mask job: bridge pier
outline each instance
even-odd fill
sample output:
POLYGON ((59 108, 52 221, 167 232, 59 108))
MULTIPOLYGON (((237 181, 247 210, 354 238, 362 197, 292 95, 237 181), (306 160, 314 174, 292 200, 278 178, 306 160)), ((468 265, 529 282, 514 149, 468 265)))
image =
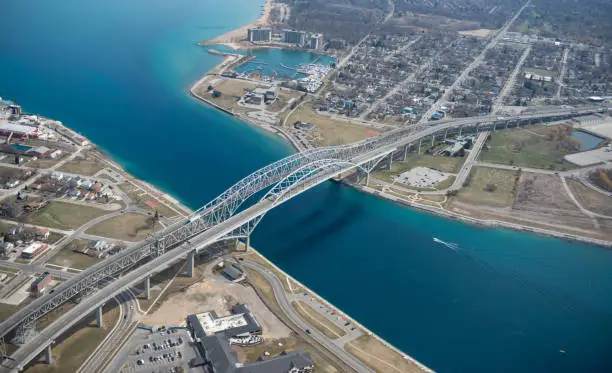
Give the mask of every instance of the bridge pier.
POLYGON ((446 141, 447 140, 448 128, 445 130, 444 137, 444 141, 446 141))
POLYGON ((435 141, 435 134, 436 133, 432 134, 432 138, 431 147, 434 147, 435 141))
POLYGON ((245 239, 245 252, 249 250, 248 249, 250 245, 250 234, 247 234, 246 238, 245 239))
POLYGON ((389 154, 388 165, 388 170, 391 170, 392 169, 393 157, 393 153, 391 153, 389 154))
POLYGON ((53 363, 52 352, 52 343, 50 343, 45 349, 45 363, 49 365, 50 365, 53 363))
POLYGON ((100 328, 104 327, 103 326, 103 305, 99 307, 98 307, 96 312, 97 314, 97 326, 100 328))
POLYGON ((195 253, 195 250, 188 252, 187 263, 187 275, 189 278, 193 278, 194 274, 195 253))
POLYGON ((403 161, 405 161, 407 157, 407 153, 408 153, 410 149, 410 145, 412 144, 407 144, 406 146, 405 144, 403 156, 403 161))
POLYGON ((150 298, 150 276, 148 276, 145 278, 144 285, 144 289, 145 299, 149 300, 150 298))
POLYGON ((368 186, 369 186, 370 172, 367 172, 366 174, 366 178, 365 185, 368 186))
POLYGON ((418 155, 422 154, 421 153, 421 149, 422 139, 423 138, 419 139, 418 151, 418 155))

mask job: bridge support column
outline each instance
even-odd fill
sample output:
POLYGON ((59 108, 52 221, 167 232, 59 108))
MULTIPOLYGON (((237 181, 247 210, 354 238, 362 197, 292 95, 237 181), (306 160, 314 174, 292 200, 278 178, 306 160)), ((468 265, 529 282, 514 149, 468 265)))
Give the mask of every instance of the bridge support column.
POLYGON ((403 161, 405 161, 407 157, 407 153, 409 152, 410 148, 410 144, 407 144, 406 146, 405 144, 403 156, 403 161))
POLYGON ((96 312, 97 316, 97 326, 100 328, 104 327, 103 326, 103 306, 99 306, 101 307, 98 307, 96 312))
POLYGON ((432 138, 431 147, 433 147, 435 142, 435 134, 436 133, 432 134, 432 138))
POLYGON ((493 123, 493 127, 492 131, 495 132, 496 130, 496 122, 493 123))
POLYGON ((365 185, 368 186, 369 186, 370 172, 367 172, 366 174, 366 178, 365 185))
POLYGON ((149 300, 150 298, 150 276, 148 276, 145 278, 144 285, 144 289, 145 299, 149 300))
POLYGON ((446 141, 447 140, 448 128, 445 130, 444 137, 444 141, 446 141))
POLYGON ((390 170, 392 169, 393 157, 393 153, 391 153, 390 155, 389 153, 388 165, 388 169, 390 170))
POLYGON ((418 151, 418 155, 422 154, 421 153, 421 149, 422 139, 419 139, 418 151))
POLYGON ((187 262, 187 275, 189 278, 193 278, 194 274, 195 253, 195 250, 192 251, 188 253, 187 262))
POLYGON ((52 344, 49 344, 45 349, 45 360, 46 364, 50 365, 53 363, 52 352, 52 344))
POLYGON ((462 132, 462 126, 460 126, 459 129, 459 135, 457 136, 461 136, 462 132))
POLYGON ((245 239, 245 251, 247 251, 250 245, 250 234, 248 234, 245 239))

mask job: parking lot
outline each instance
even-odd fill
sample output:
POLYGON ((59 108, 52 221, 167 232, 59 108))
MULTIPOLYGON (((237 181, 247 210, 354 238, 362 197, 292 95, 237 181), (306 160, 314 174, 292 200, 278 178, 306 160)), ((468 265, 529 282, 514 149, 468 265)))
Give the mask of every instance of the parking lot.
POLYGON ((198 352, 188 331, 180 329, 169 330, 156 328, 154 333, 142 330, 138 330, 134 335, 132 339, 124 348, 119 358, 123 358, 121 372, 140 372, 169 373, 180 372, 179 366, 183 372, 201 372, 201 368, 190 369, 188 363, 193 359, 198 356, 198 352))

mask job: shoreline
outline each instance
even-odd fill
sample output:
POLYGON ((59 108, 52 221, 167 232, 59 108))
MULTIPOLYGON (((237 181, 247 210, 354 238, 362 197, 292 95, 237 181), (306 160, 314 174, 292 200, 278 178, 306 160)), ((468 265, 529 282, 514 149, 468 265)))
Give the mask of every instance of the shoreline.
MULTIPOLYGON (((361 192, 375 196, 406 207, 410 207, 433 214, 447 219, 458 220, 464 223, 482 227, 511 229, 519 232, 535 234, 543 236, 596 245, 608 249, 612 249, 612 241, 604 240, 586 236, 524 225, 496 219, 480 219, 450 211, 408 201, 397 197, 386 195, 375 189, 351 183, 343 183, 346 185, 354 188, 361 192)), ((189 94, 195 99, 236 118, 237 118, 249 125, 253 125, 278 136, 290 145, 294 150, 298 152, 302 151, 291 137, 279 128, 269 125, 259 123, 238 113, 234 113, 220 107, 213 102, 195 93, 195 88, 210 74, 208 72, 188 89, 189 94)), ((225 61, 225 60, 213 68, 214 70, 225 61)))
POLYGON ((270 12, 271 14, 273 0, 266 0, 263 6, 262 14, 254 21, 231 30, 210 39, 198 43, 198 45, 203 46, 217 44, 223 44, 233 49, 238 49, 233 46, 235 42, 239 41, 239 38, 244 38, 244 36, 248 34, 248 29, 253 28, 270 25, 270 12))

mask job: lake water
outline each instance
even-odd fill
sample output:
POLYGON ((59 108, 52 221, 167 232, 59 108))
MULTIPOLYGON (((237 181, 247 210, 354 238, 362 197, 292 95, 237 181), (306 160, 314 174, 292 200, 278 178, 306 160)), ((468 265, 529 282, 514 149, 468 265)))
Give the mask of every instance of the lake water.
POLYGON ((578 130, 572 131, 571 137, 579 141, 580 143, 580 150, 585 151, 593 149, 597 147, 604 139, 586 132, 578 130))
MULTIPOLYGON (((612 251, 592 246, 498 229, 483 229, 397 206, 338 184, 325 183, 269 213, 255 232, 252 243, 275 263, 390 342, 439 372, 612 372, 612 251), (457 244, 456 250, 432 241, 434 237, 457 244)), ((290 147, 271 135, 203 105, 185 94, 189 86, 221 59, 195 44, 258 17, 261 2, 238 0, 219 2, 199 0, 65 1, 51 0, 43 2, 4 0, 0 32, 0 96, 18 101, 26 110, 57 119, 83 133, 138 177, 159 186, 192 207, 198 207, 253 170, 290 153, 290 147)))

